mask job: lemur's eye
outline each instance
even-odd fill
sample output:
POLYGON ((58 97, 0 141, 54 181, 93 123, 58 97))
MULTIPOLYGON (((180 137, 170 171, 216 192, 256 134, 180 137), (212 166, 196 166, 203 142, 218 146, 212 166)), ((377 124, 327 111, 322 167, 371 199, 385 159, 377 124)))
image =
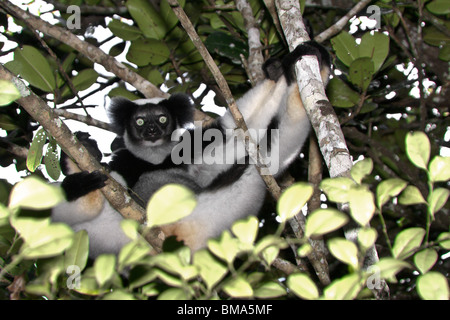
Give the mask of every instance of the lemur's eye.
POLYGON ((143 126, 145 122, 144 119, 140 118, 136 119, 136 124, 139 126, 143 126))
POLYGON ((159 117, 159 121, 161 124, 165 124, 167 122, 168 118, 165 116, 161 116, 159 117))

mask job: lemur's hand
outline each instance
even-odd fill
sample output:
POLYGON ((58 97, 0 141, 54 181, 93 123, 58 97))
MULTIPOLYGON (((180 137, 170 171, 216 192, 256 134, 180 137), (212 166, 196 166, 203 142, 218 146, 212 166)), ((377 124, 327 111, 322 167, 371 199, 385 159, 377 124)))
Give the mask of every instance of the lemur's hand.
POLYGON ((95 190, 100 189, 105 186, 105 181, 108 179, 106 175, 103 174, 98 171, 91 172, 83 171, 83 172, 71 174, 65 177, 61 185, 66 195, 67 201, 73 201, 95 190))

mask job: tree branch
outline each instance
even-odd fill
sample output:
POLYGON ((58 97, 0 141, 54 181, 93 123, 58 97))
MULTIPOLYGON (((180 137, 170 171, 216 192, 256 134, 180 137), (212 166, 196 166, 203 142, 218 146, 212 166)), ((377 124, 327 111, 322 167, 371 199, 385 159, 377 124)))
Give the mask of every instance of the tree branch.
POLYGON ((55 115, 57 115, 65 118, 82 122, 88 125, 93 126, 109 131, 113 132, 113 131, 110 124, 93 118, 90 116, 86 116, 70 112, 64 109, 58 109, 54 108, 56 109, 52 109, 55 115))
POLYGON ((26 148, 15 144, 11 142, 5 138, 0 137, 0 147, 4 148, 5 150, 14 155, 21 158, 27 158, 28 152, 29 150, 26 148))
POLYGON ((247 0, 237 0, 236 3, 237 8, 241 13, 243 17, 244 21, 244 25, 247 31, 248 36, 249 54, 248 63, 249 77, 254 85, 264 79, 264 74, 261 67, 264 62, 264 59, 262 53, 262 46, 260 40, 260 32, 257 24, 253 15, 252 9, 247 0))
MULTIPOLYGON (((338 119, 325 93, 325 89, 320 76, 320 70, 316 57, 311 57, 305 56, 296 65, 297 78, 301 99, 317 137, 321 151, 330 173, 330 177, 348 176, 352 165, 351 157, 348 150, 338 119)), ((290 0, 277 0, 276 2, 282 27, 291 51, 301 43, 309 39, 308 35, 305 29, 298 4, 298 1, 290 0)))
POLYGON ((93 62, 101 64, 107 70, 113 73, 118 77, 132 85, 148 98, 155 97, 167 97, 167 95, 147 80, 118 61, 105 53, 100 49, 80 39, 75 35, 63 28, 52 25, 32 15, 7 1, 1 1, 0 6, 4 9, 11 15, 27 22, 33 28, 68 45, 81 53, 93 62))

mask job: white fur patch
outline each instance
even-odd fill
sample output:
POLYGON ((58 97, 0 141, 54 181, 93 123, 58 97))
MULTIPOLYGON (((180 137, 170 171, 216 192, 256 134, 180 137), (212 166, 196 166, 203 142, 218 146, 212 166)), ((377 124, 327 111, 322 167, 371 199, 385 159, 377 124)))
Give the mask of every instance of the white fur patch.
POLYGON ((137 99, 132 102, 138 105, 144 105, 149 103, 156 104, 160 103, 162 101, 167 99, 159 97, 153 97, 155 98, 141 99, 137 99))
MULTIPOLYGON (((158 140, 151 145, 145 144, 149 141, 143 141, 138 145, 131 142, 127 132, 125 130, 124 138, 124 142, 127 149, 137 157, 145 161, 149 162, 153 164, 160 164, 170 155, 175 142, 173 142, 162 144, 158 140)), ((149 144, 152 144, 150 141, 149 144)))

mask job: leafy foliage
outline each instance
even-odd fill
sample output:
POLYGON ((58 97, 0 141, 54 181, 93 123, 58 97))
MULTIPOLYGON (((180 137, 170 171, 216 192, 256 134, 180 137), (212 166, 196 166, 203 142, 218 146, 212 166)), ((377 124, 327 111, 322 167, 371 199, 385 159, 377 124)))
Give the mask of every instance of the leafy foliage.
MULTIPOLYGON (((276 213, 277 223, 271 213, 236 222, 231 230, 210 241, 208 247, 193 254, 185 247, 176 246, 156 256, 150 255, 150 247, 142 236, 147 231, 134 221, 124 220, 121 227, 132 240, 118 256, 102 255, 92 262, 88 258, 88 237, 85 231, 75 233, 65 225, 50 222, 46 211, 64 198, 62 191, 41 180, 43 166, 51 179, 59 179, 58 150, 54 138, 37 125, 23 109, 13 102, 20 97, 18 90, 8 82, 0 81, 0 165, 6 167, 13 164, 18 172, 24 170, 31 176, 13 187, 4 180, 0 180, 0 298, 97 299, 190 299, 253 298, 350 299, 371 297, 369 289, 379 289, 388 280, 392 298, 449 299, 448 253, 450 249, 449 204, 450 157, 441 156, 441 151, 448 146, 448 62, 450 58, 448 32, 448 4, 445 0, 428 1, 420 11, 417 2, 372 2, 382 10, 380 30, 370 31, 360 28, 355 32, 349 27, 324 43, 333 53, 336 73, 329 83, 327 94, 340 120, 353 159, 365 158, 355 163, 350 176, 323 180, 319 186, 326 197, 321 207, 306 215, 304 235, 298 239, 289 233, 289 221, 299 214, 315 188, 307 183, 296 183, 285 191, 276 206, 268 210, 276 213), (313 239, 323 237, 329 253, 331 283, 323 284, 311 273, 281 269, 278 263, 286 261, 295 266, 313 251, 313 239), (367 269, 363 257, 375 243, 379 249, 380 261, 367 269), (360 228, 354 243, 344 239, 341 230, 353 222, 360 228), (23 280, 26 286, 9 293, 7 286, 23 280), (27 149, 28 157, 11 152, 11 146, 27 149), (341 210, 341 204, 348 205, 348 214, 341 210), (408 33, 420 29, 420 36, 408 33)), ((215 92, 215 102, 221 106, 224 102, 200 56, 165 0, 155 7, 153 1, 129 0, 113 15, 106 10, 117 4, 110 1, 58 1, 62 16, 68 18, 67 5, 95 5, 101 12, 97 15, 82 12, 82 21, 87 18, 111 32, 111 37, 104 41, 86 31, 94 28, 83 25, 77 32, 83 40, 100 47, 114 40, 106 51, 112 56, 122 56, 126 66, 157 86, 163 85, 171 93, 182 91, 192 95, 203 83, 207 87, 200 96, 191 95, 198 106, 209 92, 215 92)), ((46 35, 42 38, 58 59, 37 43, 34 33, 23 23, 0 12, 0 23, 8 40, 17 45, 7 50, 0 44, 2 57, 10 53, 6 67, 26 80, 30 88, 54 108, 87 106, 90 96, 99 90, 110 97, 122 95, 132 99, 143 97, 140 92, 125 86, 122 80, 99 69, 75 49, 46 35), (22 26, 19 31, 11 31, 14 23, 22 26)), ((251 87, 241 59, 249 56, 247 30, 241 13, 228 1, 215 1, 216 7, 211 7, 211 1, 180 1, 237 98, 251 87)), ((148 206, 150 225, 155 226, 174 221, 190 213, 196 201, 189 191, 177 186, 171 186, 158 194, 148 206), (168 207, 167 196, 175 199, 168 207)), ((283 54, 287 49, 262 0, 250 0, 250 5, 258 22, 264 58, 283 54)), ((346 11, 320 6, 303 10, 317 33, 333 24, 346 11)), ((303 166, 296 164, 291 173, 298 180, 306 180, 303 166)), ((356 18, 353 27, 362 19, 356 18)))
MULTIPOLYGON (((88 240, 85 231, 75 233, 61 223, 50 223, 49 218, 23 217, 20 208, 42 209, 52 206, 62 200, 59 190, 38 179, 31 177, 16 185, 12 191, 8 207, 2 207, 2 236, 5 240, 7 234, 14 234, 6 263, 2 268, 2 275, 20 273, 30 260, 38 259, 37 277, 25 287, 26 294, 43 295, 49 298, 66 297, 95 297, 105 299, 145 299, 152 296, 161 299, 212 299, 217 297, 242 298, 277 298, 295 295, 303 299, 353 299, 365 294, 365 288, 373 289, 373 275, 377 276, 378 285, 383 278, 395 284, 397 275, 404 270, 417 270, 420 274, 417 278, 417 292, 422 299, 447 299, 449 292, 448 282, 442 273, 432 270, 438 259, 439 247, 448 247, 449 233, 444 231, 435 239, 429 240, 429 222, 424 228, 416 227, 407 228, 398 233, 393 242, 390 256, 383 257, 373 267, 377 272, 363 269, 365 252, 378 240, 375 229, 366 227, 359 230, 357 243, 338 237, 332 237, 327 242, 329 253, 349 268, 347 274, 335 279, 327 287, 319 287, 315 279, 305 273, 296 272, 283 279, 279 277, 272 264, 279 254, 291 245, 307 244, 313 236, 328 234, 348 223, 347 216, 333 208, 317 210, 306 217, 305 237, 301 239, 271 235, 258 235, 260 222, 254 215, 235 223, 230 231, 225 231, 219 239, 210 239, 208 247, 192 254, 187 247, 182 247, 153 256, 149 255, 150 249, 148 244, 138 233, 138 225, 134 222, 125 220, 123 226, 125 232, 133 241, 122 249, 118 257, 108 254, 101 255, 91 264, 87 264, 88 240), (79 281, 76 286, 70 270, 72 266, 77 266, 79 281), (265 272, 256 271, 258 265, 264 266, 265 272), (44 191, 49 197, 41 197, 44 191)), ((384 204, 406 190, 406 182, 390 179, 378 183, 376 196, 366 189, 373 198, 363 204, 349 200, 350 211, 360 225, 359 210, 367 212, 376 207, 376 212, 381 216, 384 204)), ((279 229, 275 234, 281 234, 287 220, 299 213, 302 206, 311 196, 311 187, 304 183, 297 183, 286 190, 278 203, 279 229)), ((154 225, 171 222, 181 218, 178 214, 180 210, 166 210, 167 191, 179 195, 170 206, 178 208, 191 206, 186 204, 190 191, 180 186, 169 186, 151 198, 148 209, 157 212, 165 209, 167 221, 155 220, 154 225)), ((345 201, 354 194, 354 189, 364 188, 363 180, 370 174, 372 162, 369 158, 356 165, 352 175, 361 177, 360 183, 346 184, 339 191, 339 201, 345 201)), ((334 198, 343 178, 324 179, 324 193, 334 198)), ((407 150, 414 150, 423 141, 420 135, 412 134, 407 137, 407 150)), ((423 213, 432 219, 436 211, 429 200, 423 213)), ((401 197, 411 203, 408 193, 401 197)))

